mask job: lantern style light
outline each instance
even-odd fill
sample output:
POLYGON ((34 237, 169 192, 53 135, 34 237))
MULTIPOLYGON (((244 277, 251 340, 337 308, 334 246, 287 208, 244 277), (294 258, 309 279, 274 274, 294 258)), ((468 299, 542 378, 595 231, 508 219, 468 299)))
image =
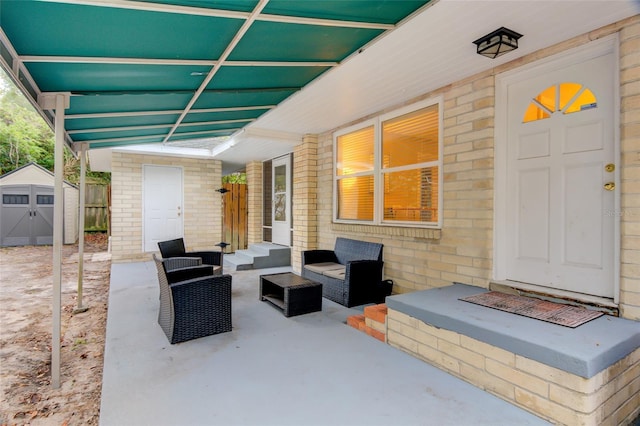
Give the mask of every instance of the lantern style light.
POLYGON ((473 42, 473 43, 477 45, 477 53, 483 56, 493 59, 518 48, 518 39, 522 37, 522 35, 504 27, 502 27, 482 37, 473 42))

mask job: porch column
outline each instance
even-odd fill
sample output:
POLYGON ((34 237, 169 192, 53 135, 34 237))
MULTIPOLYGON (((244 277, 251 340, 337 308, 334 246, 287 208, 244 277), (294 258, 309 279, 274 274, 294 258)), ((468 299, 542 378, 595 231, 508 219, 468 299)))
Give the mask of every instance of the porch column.
POLYGON ((317 155, 318 135, 308 135, 303 136, 303 143, 294 147, 293 184, 293 207, 294 225, 292 249, 292 266, 294 271, 301 273, 301 251, 317 248, 318 239, 317 220, 317 178, 318 168, 317 155))
POLYGON ((246 164, 246 171, 248 195, 247 211, 248 221, 248 243, 253 244, 263 242, 263 163, 259 161, 254 161, 246 164))
POLYGON ((79 232, 78 254, 79 252, 78 269, 77 304, 73 314, 85 312, 89 309, 83 306, 82 300, 83 296, 83 284, 84 254, 84 245, 85 237, 84 233, 85 221, 85 205, 86 175, 86 152, 88 144, 84 143, 81 144, 80 157, 80 162, 81 166, 80 177, 79 206, 78 226, 79 232))
POLYGON ((39 96, 38 102, 44 110, 54 110, 55 116, 55 121, 54 182, 53 255, 53 287, 52 310, 52 323, 51 384, 54 389, 60 388, 61 311, 61 282, 63 227, 63 169, 64 163, 63 158, 65 139, 64 121, 65 117, 65 109, 69 107, 70 95, 66 93, 46 93, 39 96))

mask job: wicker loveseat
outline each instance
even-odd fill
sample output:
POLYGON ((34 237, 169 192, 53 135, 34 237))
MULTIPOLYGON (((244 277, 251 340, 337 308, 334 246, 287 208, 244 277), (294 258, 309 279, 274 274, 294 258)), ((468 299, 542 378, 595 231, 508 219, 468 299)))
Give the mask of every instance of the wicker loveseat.
POLYGON ((154 260, 156 265, 160 290, 160 304, 158 322, 166 335, 170 343, 174 344, 210 335, 231 331, 232 327, 231 319, 231 289, 232 277, 228 275, 213 275, 213 267, 209 265, 202 265, 202 259, 180 257, 165 259, 158 259, 154 253, 154 260))
POLYGON ((323 296, 342 305, 349 307, 370 303, 382 303, 386 295, 381 286, 383 263, 382 258, 383 244, 361 241, 338 237, 333 250, 311 250, 302 252, 302 276, 306 278, 323 284, 323 296))

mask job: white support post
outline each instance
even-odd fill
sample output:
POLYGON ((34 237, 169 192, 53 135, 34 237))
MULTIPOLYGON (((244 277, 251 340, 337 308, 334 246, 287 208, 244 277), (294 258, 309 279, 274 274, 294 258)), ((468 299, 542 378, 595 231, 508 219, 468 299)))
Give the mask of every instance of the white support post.
POLYGON ((79 254, 78 269, 77 303, 74 314, 85 312, 89 309, 83 306, 83 280, 84 258, 84 247, 85 235, 84 231, 85 223, 85 215, 86 165, 86 152, 87 144, 81 144, 80 159, 81 169, 80 173, 79 212, 79 237, 78 250, 79 254))
POLYGON ((51 377, 51 386, 56 389, 60 387, 61 316, 62 243, 63 239, 63 173, 64 163, 63 158, 65 141, 64 122, 65 110, 69 105, 69 94, 61 93, 53 93, 49 94, 42 94, 38 101, 44 109, 55 109, 55 139, 54 162, 54 192, 53 266, 52 328, 51 377))

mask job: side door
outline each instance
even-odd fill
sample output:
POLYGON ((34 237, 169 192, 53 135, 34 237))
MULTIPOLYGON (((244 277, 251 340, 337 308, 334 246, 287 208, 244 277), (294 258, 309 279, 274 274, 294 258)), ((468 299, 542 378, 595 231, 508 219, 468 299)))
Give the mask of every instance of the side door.
POLYGON ((153 252, 158 250, 157 242, 182 237, 183 233, 183 178, 182 169, 178 167, 145 165, 143 169, 143 248, 144 252, 153 252))
POLYGON ((290 155, 273 159, 272 164, 272 243, 287 246, 291 246, 291 188, 290 155))

